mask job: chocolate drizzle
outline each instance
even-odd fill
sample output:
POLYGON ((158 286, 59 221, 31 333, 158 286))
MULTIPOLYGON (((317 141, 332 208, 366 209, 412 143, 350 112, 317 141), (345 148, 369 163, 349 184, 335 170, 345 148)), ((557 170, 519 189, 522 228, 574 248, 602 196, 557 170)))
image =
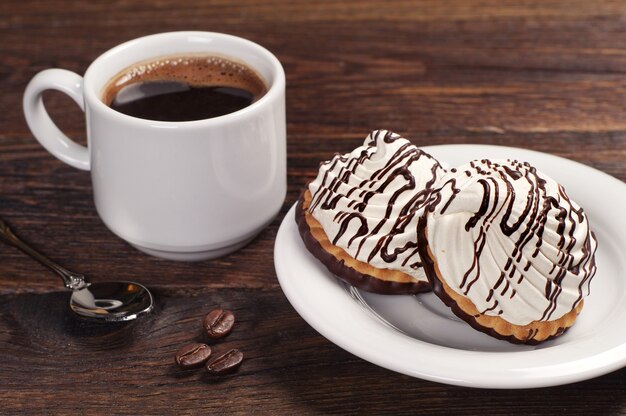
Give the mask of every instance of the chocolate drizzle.
MULTIPOLYGON (((437 161, 399 136, 387 131, 373 131, 363 145, 346 155, 336 155, 330 160, 321 164, 317 178, 308 185, 308 200, 299 219, 300 230, 307 247, 336 274, 352 284, 382 293, 377 277, 346 269, 344 262, 355 260, 378 272, 401 272, 406 278, 425 284, 425 274, 433 289, 455 313, 480 330, 515 342, 536 343, 563 333, 580 311, 596 268, 594 255, 598 244, 582 209, 570 199, 563 187, 528 164, 514 160, 477 160, 446 172, 437 161), (338 260, 305 238, 308 228, 303 226, 310 218, 325 234, 324 238, 331 250, 340 249, 344 258, 338 260), (498 333, 495 326, 482 326, 485 316, 519 329, 515 335, 498 333), (458 301, 472 304, 472 308, 460 307, 458 301), (553 328, 549 331, 544 330, 543 323, 553 328)), ((395 284, 393 290, 384 282, 384 293, 406 290, 395 284)))
POLYGON ((318 176, 309 186, 312 196, 309 212, 322 224, 331 242, 345 250, 356 259, 384 268, 397 269, 425 280, 418 251, 415 230, 435 184, 445 171, 437 161, 398 135, 384 130, 371 132, 365 141, 365 145, 346 155, 336 155, 329 161, 321 164, 318 176))
POLYGON ((589 230, 586 216, 581 208, 572 201, 561 186, 526 163, 508 160, 494 161, 483 160, 472 162, 446 174, 441 181, 441 186, 430 195, 427 218, 422 227, 429 230, 427 238, 430 248, 449 240, 450 227, 457 223, 450 220, 438 227, 438 223, 442 218, 456 216, 467 236, 462 238, 466 245, 471 241, 471 246, 461 250, 470 254, 463 262, 445 256, 462 256, 457 250, 432 251, 443 270, 457 270, 458 277, 449 276, 456 284, 446 281, 459 293, 470 299, 482 314, 503 316, 510 319, 546 321, 556 319, 573 309, 589 292, 589 282, 596 270, 594 255, 597 244, 595 237, 589 230), (513 299, 517 293, 517 306, 508 308, 505 299, 513 299), (524 310, 520 316, 520 302, 525 303, 524 310), (465 264, 464 271, 457 268, 458 264, 465 264), (493 276, 494 268, 501 270, 493 276))

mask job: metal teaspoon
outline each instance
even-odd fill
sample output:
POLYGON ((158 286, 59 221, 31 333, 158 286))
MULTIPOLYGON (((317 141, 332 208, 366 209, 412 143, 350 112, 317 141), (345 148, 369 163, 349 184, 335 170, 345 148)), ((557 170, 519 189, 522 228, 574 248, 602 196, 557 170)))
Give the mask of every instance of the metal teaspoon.
POLYGON ((58 274, 63 280, 65 287, 73 291, 70 301, 70 308, 79 315, 105 322, 116 322, 133 320, 143 314, 150 312, 153 308, 153 298, 147 288, 137 283, 128 281, 88 283, 84 275, 69 271, 35 250, 15 235, 5 222, 0 218, 0 240, 18 248, 31 257, 58 274))

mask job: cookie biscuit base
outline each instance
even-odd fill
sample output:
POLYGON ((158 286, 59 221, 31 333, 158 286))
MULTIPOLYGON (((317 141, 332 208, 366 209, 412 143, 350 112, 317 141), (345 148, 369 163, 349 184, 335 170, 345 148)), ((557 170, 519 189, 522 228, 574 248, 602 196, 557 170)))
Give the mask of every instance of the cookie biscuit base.
POLYGON ((519 325, 513 324, 498 316, 493 316, 480 313, 472 301, 454 291, 445 281, 442 277, 435 257, 431 251, 426 238, 427 232, 424 218, 422 218, 418 226, 418 237, 422 242, 419 252, 422 259, 425 271, 434 292, 453 312, 457 316, 465 321, 475 329, 496 338, 508 341, 512 343, 535 345, 563 334, 568 328, 572 326, 583 307, 584 301, 580 301, 572 310, 558 319, 549 321, 533 321, 525 325, 519 325))
POLYGON ((346 282, 356 287, 370 292, 382 294, 412 294, 429 291, 431 286, 425 281, 419 281, 415 278, 401 271, 386 269, 380 269, 354 258, 341 248, 331 243, 321 225, 308 211, 311 200, 310 190, 306 189, 301 196, 297 204, 295 216, 299 231, 305 245, 310 252, 327 267, 329 271, 346 282))

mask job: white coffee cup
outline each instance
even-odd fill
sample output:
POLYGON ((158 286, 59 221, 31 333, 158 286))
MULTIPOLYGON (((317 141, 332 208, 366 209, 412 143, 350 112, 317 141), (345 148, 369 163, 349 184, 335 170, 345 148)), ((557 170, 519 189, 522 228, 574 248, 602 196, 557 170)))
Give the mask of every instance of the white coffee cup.
POLYGON ((199 260, 217 257, 236 250, 252 240, 278 213, 286 195, 286 154, 285 77, 283 69, 276 57, 264 48, 248 40, 224 34, 205 32, 171 32, 142 37, 122 44, 104 53, 91 64, 83 77, 67 70, 51 69, 42 71, 31 80, 24 94, 24 113, 32 133, 49 152, 69 165, 91 172, 95 205, 102 220, 111 231, 140 250, 155 256, 178 260, 199 260), (188 53, 220 56, 244 63, 258 73, 267 82, 267 93, 248 107, 223 116, 196 121, 176 122, 154 121, 132 117, 113 110, 102 101, 103 90, 108 81, 125 68, 148 59, 188 53), (66 93, 86 112, 87 148, 75 143, 57 128, 44 109, 42 93, 50 88, 66 93))

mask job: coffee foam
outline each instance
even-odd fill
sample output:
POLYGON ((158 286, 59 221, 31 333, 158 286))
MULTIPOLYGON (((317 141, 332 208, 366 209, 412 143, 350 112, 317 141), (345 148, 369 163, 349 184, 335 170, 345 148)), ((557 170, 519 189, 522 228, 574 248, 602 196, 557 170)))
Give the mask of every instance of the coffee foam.
POLYGON ((258 100, 267 90, 267 84, 257 72, 243 64, 223 57, 211 55, 200 55, 194 56, 182 55, 158 58, 134 64, 119 72, 105 85, 102 95, 103 102, 107 105, 111 104, 120 90, 129 85, 144 82, 155 81, 178 82, 187 84, 193 87, 228 87, 244 89, 252 93, 258 100))

